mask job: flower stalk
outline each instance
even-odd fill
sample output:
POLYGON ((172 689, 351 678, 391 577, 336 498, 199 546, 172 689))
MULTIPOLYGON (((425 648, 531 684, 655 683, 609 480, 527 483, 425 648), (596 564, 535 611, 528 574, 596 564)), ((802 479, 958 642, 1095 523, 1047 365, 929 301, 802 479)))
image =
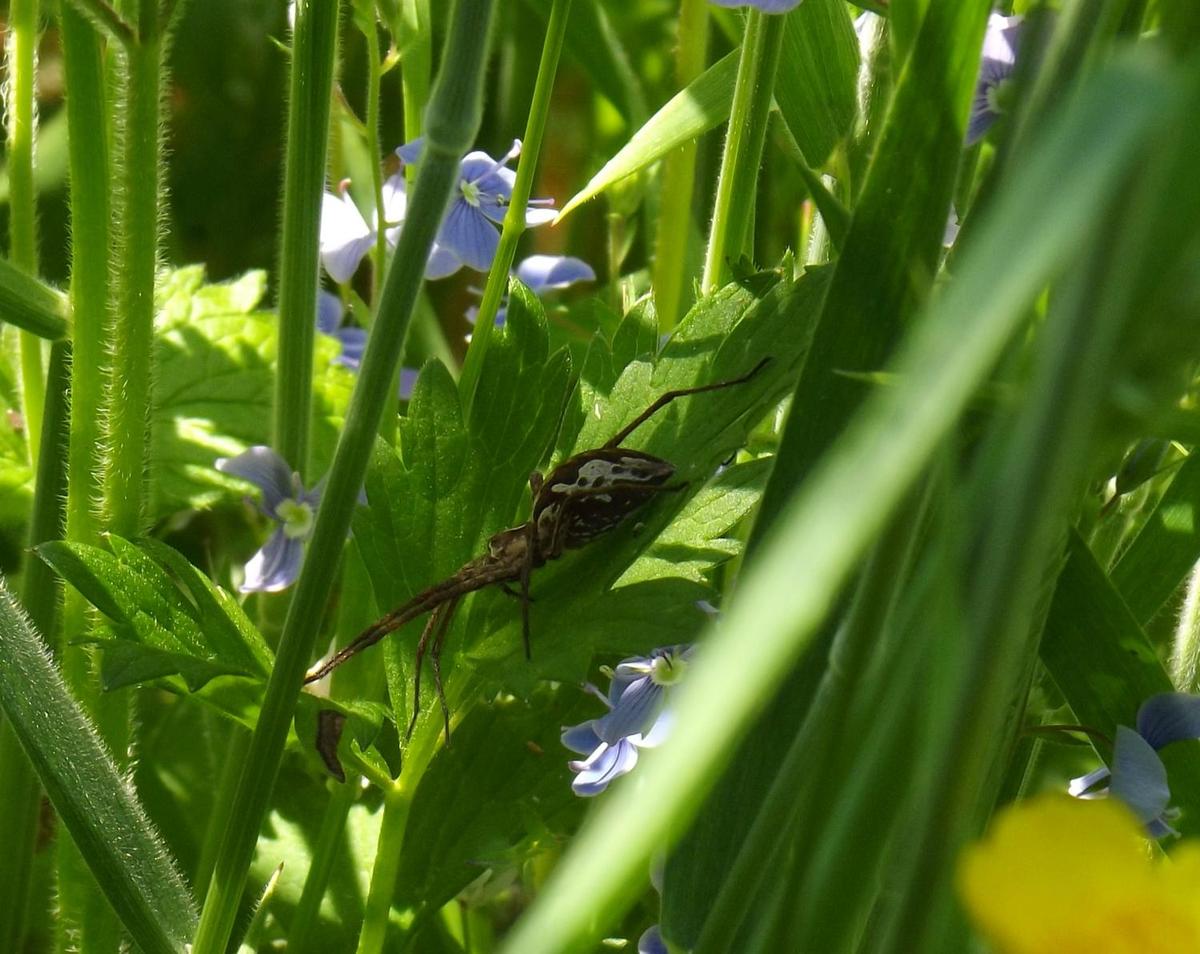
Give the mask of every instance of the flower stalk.
POLYGON ((565 35, 571 0, 554 0, 548 24, 515 181, 500 237, 498 250, 492 263, 471 342, 465 359, 460 386, 465 412, 470 406, 488 348, 496 314, 508 285, 508 276, 514 259, 517 244, 526 227, 526 213, 545 130, 558 63, 565 35))
POLYGON ((307 478, 308 445, 312 402, 312 371, 318 273, 318 249, 338 23, 338 3, 308 1, 297 4, 290 87, 280 260, 278 361, 276 378, 274 447, 282 457, 307 478))
POLYGON ((782 47, 784 16, 764 14, 752 8, 748 13, 739 64, 705 260, 702 291, 708 293, 723 285, 729 273, 728 262, 752 251, 752 227, 759 169, 762 157, 776 72, 782 47))
POLYGON ((482 113, 482 83, 493 4, 490 0, 456 3, 451 15, 443 64, 427 117, 425 154, 396 252, 386 276, 375 323, 339 441, 301 574, 282 632, 276 658, 218 854, 192 954, 220 954, 225 950, 239 905, 256 838, 267 809, 306 666, 312 654, 341 553, 388 394, 392 386, 429 253, 458 172, 459 158, 476 136, 482 113))

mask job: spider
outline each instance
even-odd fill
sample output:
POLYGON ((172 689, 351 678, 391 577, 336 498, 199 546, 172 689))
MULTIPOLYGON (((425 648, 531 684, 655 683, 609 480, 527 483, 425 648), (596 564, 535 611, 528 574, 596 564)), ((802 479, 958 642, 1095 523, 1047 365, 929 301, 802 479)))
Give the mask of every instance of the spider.
POLYGON ((448 627, 461 598, 494 583, 521 601, 523 640, 526 658, 530 658, 529 584, 532 571, 614 529, 657 494, 684 490, 686 483, 668 484, 676 467, 662 458, 620 446, 636 429, 669 403, 682 397, 731 387, 750 381, 771 359, 765 358, 741 377, 703 386, 667 391, 601 447, 576 454, 545 475, 535 471, 529 477, 532 500, 531 518, 523 524, 496 533, 488 540, 486 553, 466 563, 455 574, 421 592, 371 625, 331 658, 308 672, 304 684, 315 682, 386 635, 426 612, 432 613, 417 644, 413 710, 405 738, 411 737, 419 710, 421 670, 425 656, 429 654, 448 740, 450 732, 450 715, 441 679, 440 658, 448 627), (509 588, 510 583, 519 584, 519 593, 509 588))

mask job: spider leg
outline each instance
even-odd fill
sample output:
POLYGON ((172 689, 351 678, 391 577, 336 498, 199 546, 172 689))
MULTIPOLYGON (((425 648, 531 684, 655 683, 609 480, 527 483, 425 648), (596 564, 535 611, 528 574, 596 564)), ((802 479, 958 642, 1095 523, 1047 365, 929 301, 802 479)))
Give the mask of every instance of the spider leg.
POLYGON ((527 525, 526 537, 527 543, 526 549, 520 570, 520 594, 522 613, 522 631, 525 654, 527 660, 531 660, 530 621, 530 615, 529 608, 531 600, 529 593, 530 577, 533 563, 533 553, 536 537, 535 523, 531 520, 527 525))
POLYGON ((617 448, 635 430, 658 411, 673 401, 681 397, 722 389, 744 383, 752 378, 769 362, 771 358, 764 358, 749 372, 737 378, 697 387, 668 391, 655 400, 650 406, 606 443, 603 448, 617 448))
POLYGON ((452 601, 438 606, 431 614, 426 624, 416 647, 412 712, 405 736, 406 742, 411 738, 420 709, 420 689, 422 664, 435 629, 439 625, 447 607, 453 606, 456 601, 452 601))
POLYGON ((523 597, 521 593, 515 590, 506 583, 501 583, 497 585, 505 594, 515 599, 527 599, 529 603, 533 603, 537 601, 527 594, 523 597))
POLYGON ((446 745, 450 744, 450 713, 443 686, 440 663, 443 646, 458 598, 448 602, 445 607, 446 611, 443 617, 439 622, 437 633, 431 649, 430 656, 434 674, 436 690, 443 716, 446 745))

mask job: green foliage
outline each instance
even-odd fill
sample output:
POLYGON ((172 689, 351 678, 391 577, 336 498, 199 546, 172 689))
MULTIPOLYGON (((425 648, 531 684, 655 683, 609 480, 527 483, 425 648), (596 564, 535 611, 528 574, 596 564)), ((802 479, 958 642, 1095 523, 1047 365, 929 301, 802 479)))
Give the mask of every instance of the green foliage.
POLYGON ((99 885, 135 941, 145 952, 182 952, 195 924, 194 901, 133 792, 113 762, 88 719, 69 694, 39 639, 4 586, 0 581, 0 642, 6 663, 0 675, 0 704, 20 739, 64 825, 92 867, 99 885))
MULTIPOLYGON (((1200 634, 1197 426, 1200 20, 1186 1, 1002 4, 1026 17, 1011 85, 978 95, 980 37, 994 3, 805 1, 783 16, 690 0, 358 1, 301 6, 293 28, 279 8, 125 0, 12 14, 10 114, 0 199, 8 204, 9 260, 1 262, 0 413, 0 776, 9 806, 0 947, 121 951, 338 950, 550 954, 625 944, 656 922, 673 950, 923 953, 979 947, 954 895, 956 860, 1000 806, 1112 761, 1111 739, 1156 692, 1195 690, 1200 634), (461 599, 440 657, 453 734, 446 740, 426 658, 419 715, 409 735, 419 617, 316 685, 301 685, 313 658, 482 554, 493 535, 530 518, 530 477, 603 445, 667 392, 739 379, 742 384, 671 401, 621 441, 674 467, 671 483, 619 526, 533 570, 528 607, 497 585, 461 599), (661 747, 608 739, 587 761, 638 765, 591 802, 574 795, 561 729, 603 717, 615 663, 678 642, 697 644, 682 670, 657 670, 671 730, 661 747), (270 445, 321 499, 285 526, 305 541, 298 579, 281 593, 233 594, 227 581, 279 516, 243 505, 247 484, 216 471, 216 459, 270 445), (459 161, 472 148, 501 156, 518 135, 527 140, 493 272, 422 280, 450 195, 472 200, 459 161), (339 288, 321 270, 322 187, 370 208, 396 164, 392 146, 424 135, 424 158, 405 170, 407 210, 339 288), (510 257, 553 250, 583 257, 601 277, 590 290, 533 290, 509 279, 510 257), (324 284, 368 345, 355 371, 338 362, 340 343, 314 331, 313 296, 324 284), (522 235, 521 197, 529 184, 570 216, 522 235), (508 288, 506 323, 476 325, 465 349, 467 291, 482 285, 488 311, 508 288), (963 147, 968 116, 983 101, 1002 113, 979 146, 963 147), (39 838, 39 782, 61 820, 56 848, 39 838), (29 447, 71 404, 70 443, 29 447), (395 394, 400 365, 421 368, 411 399, 395 394), (648 868, 667 853, 659 901, 648 868), (950 211, 963 229, 947 248, 950 211)), ((1200 834, 1200 741, 1162 750, 1179 830, 1200 834)))
MULTIPOLYGON (((266 290, 266 275, 257 271, 228 284, 205 285, 203 267, 192 266, 167 274, 159 282, 156 334, 157 381, 153 396, 151 431, 152 512, 160 519, 181 509, 206 507, 240 486, 213 469, 217 457, 234 455, 246 446, 270 443, 276 336, 274 314, 257 309, 266 290)), ((333 340, 319 336, 314 381, 313 438, 313 470, 318 475, 326 471, 348 400, 353 376, 333 362, 340 348, 333 340)))

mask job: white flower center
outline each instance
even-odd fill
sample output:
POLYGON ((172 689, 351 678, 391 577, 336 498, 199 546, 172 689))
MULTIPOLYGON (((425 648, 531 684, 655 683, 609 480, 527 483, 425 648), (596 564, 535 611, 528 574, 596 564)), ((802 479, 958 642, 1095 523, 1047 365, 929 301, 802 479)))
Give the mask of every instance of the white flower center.
POLYGON ((311 532, 314 520, 313 508, 310 504, 292 499, 285 499, 276 508, 275 512, 282 525, 283 532, 289 539, 306 539, 311 532))
POLYGON ((671 686, 681 681, 687 668, 687 663, 681 655, 663 655, 654 657, 650 669, 650 676, 654 684, 661 686, 671 686))
POLYGON ((479 207, 481 196, 480 190, 477 184, 473 182, 463 179, 460 183, 460 190, 465 201, 475 207, 479 207))

